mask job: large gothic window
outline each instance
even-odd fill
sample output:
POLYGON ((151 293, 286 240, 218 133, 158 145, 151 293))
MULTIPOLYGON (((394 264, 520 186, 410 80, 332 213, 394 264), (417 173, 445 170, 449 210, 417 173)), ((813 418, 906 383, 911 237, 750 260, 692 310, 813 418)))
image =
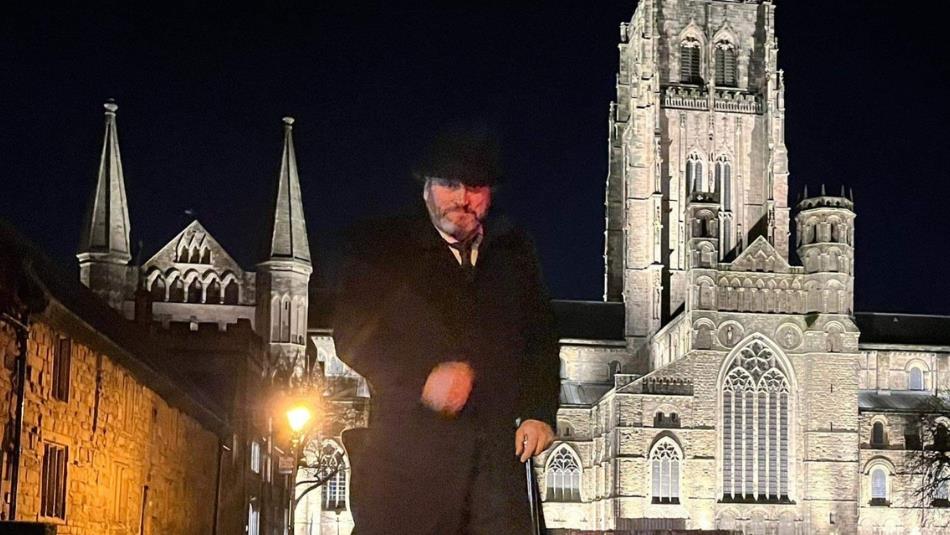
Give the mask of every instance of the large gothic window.
POLYGON ((200 282, 197 276, 188 287, 187 294, 187 302, 192 303, 201 303, 202 299, 202 287, 200 282))
POLYGON ((701 66, 701 50, 700 43, 695 39, 689 38, 681 42, 680 47, 680 80, 682 83, 695 84, 702 84, 700 64, 701 66))
POLYGON ((551 455, 546 472, 546 501, 563 502, 580 501, 580 485, 581 473, 580 464, 573 452, 567 447, 561 447, 551 455))
POLYGON ((723 41, 716 44, 715 55, 715 82, 717 86, 726 87, 736 87, 737 83, 737 71, 736 52, 734 47, 730 42, 723 41))
POLYGON ((655 444, 650 455, 652 478, 652 503, 679 503, 680 471, 682 455, 678 446, 671 438, 664 437, 655 444))
POLYGON ((221 302, 221 285, 217 280, 213 280, 207 288, 205 302, 208 303, 217 304, 221 302))
POLYGON ((787 501, 789 497, 789 459, 790 389, 787 373, 774 353, 761 341, 755 340, 739 351, 728 366, 722 388, 723 425, 722 440, 723 462, 723 500, 732 502, 787 501))
POLYGON ((178 276, 171 284, 169 291, 169 301, 174 302, 185 302, 185 296, 184 285, 182 279, 178 276))

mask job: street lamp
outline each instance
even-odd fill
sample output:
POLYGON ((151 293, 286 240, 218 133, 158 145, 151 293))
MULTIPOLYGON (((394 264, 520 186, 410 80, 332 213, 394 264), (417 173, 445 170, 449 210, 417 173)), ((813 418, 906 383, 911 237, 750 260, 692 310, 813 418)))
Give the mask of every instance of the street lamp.
POLYGON ((289 500, 288 535, 294 535, 295 527, 296 483, 299 465, 298 459, 300 452, 300 446, 304 441, 307 427, 312 418, 312 412, 310 408, 304 405, 294 405, 288 410, 286 415, 291 432, 291 456, 293 460, 289 484, 289 500))

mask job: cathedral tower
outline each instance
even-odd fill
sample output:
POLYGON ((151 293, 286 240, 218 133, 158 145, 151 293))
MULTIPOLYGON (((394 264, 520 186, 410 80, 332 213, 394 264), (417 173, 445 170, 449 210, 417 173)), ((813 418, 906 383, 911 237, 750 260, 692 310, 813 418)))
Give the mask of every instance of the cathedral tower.
POLYGON ((308 287, 312 268, 298 172, 292 134, 294 118, 284 117, 284 141, 273 207, 268 222, 268 230, 261 262, 257 264, 257 329, 269 347, 271 362, 275 363, 282 374, 298 377, 305 368, 306 335, 308 311, 308 287))
POLYGON ((853 314, 854 221, 855 217, 853 201, 845 196, 843 187, 840 196, 827 195, 823 185, 820 196, 808 197, 806 188, 804 198, 798 203, 796 217, 796 248, 805 271, 806 311, 812 313, 853 314))
POLYGON ((605 300, 626 302, 626 338, 634 347, 653 334, 683 308, 688 286, 686 273, 693 253, 689 199, 693 193, 716 194, 717 259, 731 259, 759 236, 765 237, 784 258, 788 256, 787 156, 784 141, 784 88, 782 74, 777 67, 777 43, 774 33, 774 3, 770 0, 738 2, 723 0, 641 0, 630 23, 621 24, 616 100, 609 108, 609 164, 606 197, 605 268, 605 300))
POLYGON ((116 126, 116 113, 118 106, 111 100, 105 104, 105 133, 97 182, 86 212, 78 254, 80 272, 80 280, 114 308, 121 311, 129 283, 130 274, 135 274, 128 266, 131 259, 129 214, 116 126))

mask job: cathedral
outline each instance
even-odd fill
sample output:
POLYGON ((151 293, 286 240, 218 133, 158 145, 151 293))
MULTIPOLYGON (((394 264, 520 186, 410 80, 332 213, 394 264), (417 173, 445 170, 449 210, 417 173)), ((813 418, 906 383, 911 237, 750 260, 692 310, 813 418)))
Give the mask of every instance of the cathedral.
MULTIPOLYGON (((920 479, 913 469, 914 452, 946 435, 949 424, 941 397, 949 387, 950 318, 854 311, 856 208, 849 192, 811 188, 790 199, 785 128, 784 73, 779 67, 774 0, 640 0, 630 21, 620 25, 616 100, 609 105, 603 301, 554 301, 560 329, 562 393, 555 444, 536 461, 547 526, 552 533, 624 533, 642 530, 720 530, 744 533, 944 533, 950 524, 946 485, 925 502, 916 494, 920 479), (920 423, 932 415, 938 432, 928 435, 920 423)), ((116 106, 106 104, 106 130, 99 179, 78 255, 81 281, 129 318, 135 317, 137 290, 150 295, 153 322, 225 325, 248 319, 280 369, 291 378, 317 369, 325 380, 350 381, 356 399, 368 396, 366 385, 335 354, 326 313, 329 303, 315 302, 308 288, 312 268, 293 142, 293 118, 284 118, 284 142, 267 246, 253 272, 240 267, 200 222, 194 221, 140 265, 131 265, 130 228, 115 121, 116 106)), ((346 533, 352 526, 346 503, 346 470, 297 508, 295 533, 346 533)))

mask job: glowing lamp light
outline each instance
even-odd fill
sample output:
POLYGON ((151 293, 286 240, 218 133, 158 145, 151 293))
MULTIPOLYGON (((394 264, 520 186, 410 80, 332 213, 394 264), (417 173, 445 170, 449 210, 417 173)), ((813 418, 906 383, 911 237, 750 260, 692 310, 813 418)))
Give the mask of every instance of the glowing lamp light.
POLYGON ((292 432, 298 434, 303 430, 312 417, 311 411, 306 407, 300 406, 289 409, 287 415, 288 421, 292 432))

